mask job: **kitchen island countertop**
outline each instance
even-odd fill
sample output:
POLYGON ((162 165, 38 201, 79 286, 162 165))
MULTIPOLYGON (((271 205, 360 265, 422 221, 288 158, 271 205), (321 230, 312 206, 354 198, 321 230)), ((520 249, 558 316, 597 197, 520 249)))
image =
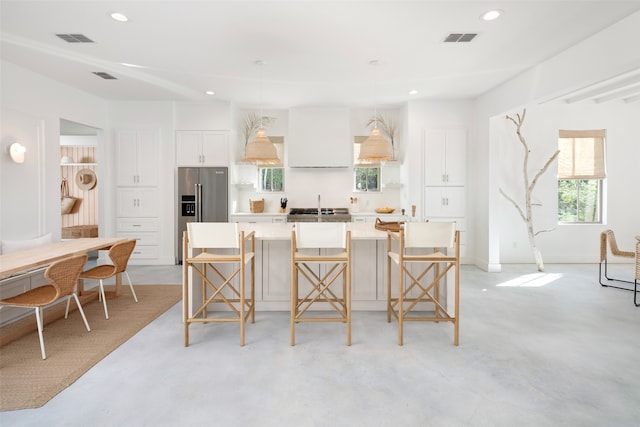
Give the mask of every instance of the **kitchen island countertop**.
MULTIPOLYGON (((290 240, 292 231, 295 223, 290 222, 288 223, 238 223, 239 229, 246 232, 255 231, 257 240, 290 240)), ((387 238, 387 232, 375 229, 374 223, 347 223, 347 230, 351 231, 352 240, 383 240, 387 238)))

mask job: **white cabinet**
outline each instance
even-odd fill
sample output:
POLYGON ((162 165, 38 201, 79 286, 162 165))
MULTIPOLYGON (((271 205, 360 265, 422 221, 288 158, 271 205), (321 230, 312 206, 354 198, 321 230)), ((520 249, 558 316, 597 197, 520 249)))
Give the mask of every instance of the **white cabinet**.
POLYGON ((352 240, 352 278, 352 299, 360 301, 373 301, 377 299, 377 269, 372 267, 376 265, 377 251, 377 240, 352 240))
POLYGON ((143 189, 129 188, 119 188, 117 191, 117 217, 158 217, 157 207, 158 190, 154 188, 143 189))
POLYGON ((176 131, 176 151, 177 166, 229 166, 229 142, 228 133, 215 131, 176 131))
POLYGON ((257 214, 253 215, 241 214, 234 215, 230 215, 229 222, 248 223, 287 223, 287 216, 284 214, 272 214, 274 215, 266 214, 257 214))
POLYGON ((158 156, 158 147, 156 147, 154 131, 118 131, 116 150, 116 167, 117 169, 116 180, 118 186, 153 186, 157 185, 158 156))
POLYGON ((376 214, 363 213, 365 214, 351 214, 351 222, 358 223, 375 223, 376 219, 380 218, 381 221, 389 222, 394 221, 405 221, 407 217, 403 217, 400 213, 399 215, 393 214, 380 214, 374 213, 376 214))
MULTIPOLYGON (((458 224, 465 224, 466 216, 466 208, 465 204, 466 196, 466 130, 457 128, 448 128, 444 129, 427 129, 424 134, 423 153, 424 181, 423 208, 424 216, 430 221, 454 221, 458 224)), ((461 247, 461 256, 465 255, 465 246, 463 241, 461 247)), ((465 240, 465 230, 460 228, 461 232, 461 240, 465 240)))
POLYGON ((466 130, 462 129, 433 129, 425 131, 424 157, 425 185, 464 186, 466 179, 466 130))
POLYGON ((132 259, 153 259, 159 257, 160 252, 159 247, 159 224, 157 218, 118 218, 117 223, 117 236, 136 240, 136 246, 131 256, 132 259))
MULTIPOLYGON (((291 260, 291 244, 290 240, 264 240, 262 243, 262 297, 264 301, 290 301, 290 292, 291 274, 290 270, 291 260)), ((260 287, 257 280, 256 288, 260 287)))
POLYGON ((433 217, 465 217, 465 187, 425 187, 424 194, 425 209, 424 207, 425 216, 429 219, 433 217))

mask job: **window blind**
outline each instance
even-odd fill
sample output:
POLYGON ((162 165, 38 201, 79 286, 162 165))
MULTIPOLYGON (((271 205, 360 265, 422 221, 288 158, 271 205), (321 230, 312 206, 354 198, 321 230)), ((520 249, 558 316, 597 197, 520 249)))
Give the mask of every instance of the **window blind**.
POLYGON ((605 130, 559 130, 559 145, 560 153, 558 159, 558 179, 602 179, 606 178, 605 167, 604 143, 606 132, 605 130))

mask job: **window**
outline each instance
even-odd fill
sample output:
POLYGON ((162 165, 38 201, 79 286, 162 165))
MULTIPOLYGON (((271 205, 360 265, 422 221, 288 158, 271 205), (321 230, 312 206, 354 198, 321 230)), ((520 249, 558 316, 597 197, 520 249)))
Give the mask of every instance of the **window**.
POLYGON ((266 167, 264 168, 259 168, 259 185, 260 191, 282 192, 284 189, 283 167, 266 167))
POLYGON ((602 223, 603 189, 605 174, 605 161, 604 150, 605 130, 595 130, 573 131, 561 130, 559 134, 558 180, 558 221, 562 223, 602 223))
POLYGON ((358 159, 361 145, 368 136, 356 136, 354 139, 354 192, 375 191, 380 191, 380 165, 374 163, 359 161, 358 159))
POLYGON ((270 136, 269 138, 276 148, 278 157, 282 163, 278 165, 271 165, 262 167, 258 167, 258 190, 261 192, 284 192, 284 169, 282 166, 284 159, 284 137, 280 136, 270 136))

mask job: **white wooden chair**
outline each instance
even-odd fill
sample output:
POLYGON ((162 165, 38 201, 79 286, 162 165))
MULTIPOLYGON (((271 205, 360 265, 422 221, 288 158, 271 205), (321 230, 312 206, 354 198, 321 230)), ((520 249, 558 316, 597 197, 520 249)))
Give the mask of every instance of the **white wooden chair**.
POLYGON ((398 321, 398 343, 403 346, 403 326, 406 321, 452 322, 454 327, 454 345, 458 345, 459 337, 459 269, 460 265, 459 252, 459 231, 456 231, 455 222, 406 222, 399 233, 388 231, 387 281, 387 321, 390 322, 392 313, 398 321), (397 291, 393 297, 391 284, 392 274, 392 264, 397 266, 397 291), (449 282, 451 275, 447 276, 448 272, 453 272, 453 283, 449 282), (447 284, 446 294, 440 289, 447 284), (433 309, 433 315, 429 314, 433 309))
POLYGON ((297 323, 312 322, 336 322, 347 323, 347 345, 351 345, 351 236, 344 223, 295 223, 291 241, 291 302, 290 325, 290 344, 295 346, 295 328, 297 323), (313 305, 329 311, 328 315, 325 311, 309 311, 313 305), (301 284, 299 280, 301 275, 304 279, 301 284))
POLYGON ((191 323, 222 322, 238 322, 240 326, 240 345, 245 346, 245 323, 250 317, 253 324, 255 320, 255 233, 252 231, 247 234, 243 231, 239 232, 237 223, 188 223, 183 238, 183 295, 184 345, 189 346, 189 327, 191 323), (202 282, 201 291, 203 300, 196 305, 195 298, 192 298, 194 306, 190 315, 189 304, 193 284, 189 283, 189 268, 191 268, 194 277, 199 277, 202 282), (219 304, 229 316, 207 317, 209 304, 219 304), (249 296, 246 295, 246 269, 249 264, 250 287, 249 296), (225 275, 224 265, 231 266, 231 271, 225 275), (201 253, 192 254, 195 250, 201 253))

